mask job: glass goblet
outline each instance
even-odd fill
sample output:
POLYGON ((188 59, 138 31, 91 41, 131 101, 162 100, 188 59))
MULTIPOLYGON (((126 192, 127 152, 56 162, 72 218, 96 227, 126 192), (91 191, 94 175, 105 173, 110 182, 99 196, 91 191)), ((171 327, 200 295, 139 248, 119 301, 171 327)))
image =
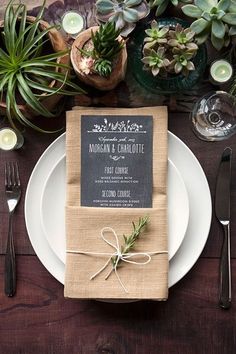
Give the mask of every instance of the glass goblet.
POLYGON ((217 91, 215 92, 211 92, 205 95, 199 99, 195 105, 191 114, 191 118, 193 126, 193 130, 196 135, 201 139, 207 141, 218 141, 226 139, 230 137, 236 133, 236 98, 226 92, 222 91, 217 91))

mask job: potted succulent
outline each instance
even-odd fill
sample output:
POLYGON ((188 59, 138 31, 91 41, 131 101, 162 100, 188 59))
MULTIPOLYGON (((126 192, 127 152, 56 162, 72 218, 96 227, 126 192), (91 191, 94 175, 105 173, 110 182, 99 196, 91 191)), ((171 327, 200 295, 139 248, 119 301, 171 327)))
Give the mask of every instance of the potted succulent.
POLYGON ((143 56, 142 60, 145 70, 150 70, 154 76, 160 75, 166 77, 170 74, 178 74, 182 73, 184 76, 188 76, 189 72, 196 69, 192 60, 197 53, 198 47, 194 39, 195 33, 189 28, 184 28, 178 23, 174 29, 172 29, 168 26, 161 27, 155 20, 151 24, 151 28, 145 30, 147 37, 144 38, 143 56))
POLYGON ((134 38, 133 46, 130 50, 134 51, 130 64, 133 73, 138 82, 149 90, 156 93, 176 93, 181 91, 188 90, 197 82, 205 70, 207 59, 205 46, 198 46, 195 39, 195 33, 189 28, 187 23, 179 19, 167 18, 169 19, 161 19, 152 22, 150 27, 142 29, 134 38))
POLYGON ((236 35, 236 6, 235 1, 227 0, 195 0, 193 4, 186 5, 181 8, 184 14, 192 18, 197 18, 191 25, 191 29, 196 33, 196 39, 199 44, 204 43, 209 37, 212 44, 215 49, 220 50, 224 47, 228 47, 231 41, 232 36, 236 35))
POLYGON ((96 7, 96 16, 99 21, 100 22, 104 23, 108 21, 116 23, 116 29, 120 29, 120 35, 126 37, 132 32, 136 25, 136 22, 144 18, 148 15, 150 11, 150 7, 146 0, 97 0, 95 5, 96 7))
POLYGON ((80 80, 89 85, 101 90, 109 90, 114 88, 118 83, 124 79, 126 70, 127 57, 126 44, 120 35, 120 31, 116 29, 114 22, 107 22, 106 24, 99 26, 95 26, 80 33, 73 43, 71 53, 71 61, 75 71, 80 80))
POLYGON ((70 95, 76 93, 67 90, 64 86, 68 86, 78 93, 83 91, 68 79, 69 71, 69 59, 68 50, 62 37, 54 26, 49 26, 49 24, 42 20, 45 4, 44 2, 36 18, 27 15, 27 10, 25 4, 14 5, 11 0, 5 10, 4 21, 0 21, 0 30, 1 36, 0 43, 0 91, 1 95, 0 108, 0 113, 6 115, 11 125, 17 130, 17 122, 43 132, 34 122, 32 118, 38 115, 46 117, 53 117, 57 115, 53 111, 62 95, 70 95))

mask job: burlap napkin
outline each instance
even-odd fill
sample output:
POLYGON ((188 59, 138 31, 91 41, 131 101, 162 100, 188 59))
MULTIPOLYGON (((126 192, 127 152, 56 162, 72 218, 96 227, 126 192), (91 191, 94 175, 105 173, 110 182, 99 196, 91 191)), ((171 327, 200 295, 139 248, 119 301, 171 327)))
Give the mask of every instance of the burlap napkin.
MULTIPOLYGON (((167 214, 167 107, 151 107, 149 108, 125 109, 84 108, 67 112, 66 149, 67 179, 66 224, 66 243, 67 251, 64 295, 71 298, 90 299, 145 299, 166 300, 168 296, 168 265, 167 214), (81 115, 115 115, 141 115, 153 117, 153 189, 152 208, 119 208, 85 207, 80 205, 81 147, 81 115), (105 263, 109 256, 95 255, 93 253, 113 253, 113 249, 101 239, 100 234, 103 227, 112 227, 118 235, 121 245, 123 241, 123 234, 128 235, 132 232, 132 221, 137 223, 139 218, 149 215, 149 222, 145 230, 135 244, 134 252, 158 252, 151 256, 151 261, 144 265, 131 264, 122 262, 117 269, 119 276, 128 292, 125 292, 118 280, 114 272, 105 280, 106 275, 111 267, 110 263, 107 269, 92 280, 90 279, 105 263), (78 253, 82 251, 88 254, 78 253)), ((109 235, 109 241, 114 236, 109 235)))

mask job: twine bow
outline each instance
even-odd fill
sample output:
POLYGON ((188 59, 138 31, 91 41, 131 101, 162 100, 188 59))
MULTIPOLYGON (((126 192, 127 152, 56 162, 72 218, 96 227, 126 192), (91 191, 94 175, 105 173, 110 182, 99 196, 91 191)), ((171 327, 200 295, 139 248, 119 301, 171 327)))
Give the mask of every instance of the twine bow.
POLYGON ((118 273, 117 268, 120 261, 137 265, 144 265, 148 264, 151 260, 151 255, 162 254, 166 254, 169 252, 165 250, 164 251, 144 252, 136 252, 122 253, 121 248, 118 237, 114 229, 110 227, 105 227, 101 229, 101 237, 104 241, 106 243, 112 247, 116 251, 112 252, 97 252, 76 250, 67 250, 67 253, 79 254, 90 255, 94 255, 109 256, 109 257, 105 264, 95 273, 89 278, 92 280, 100 274, 104 270, 107 268, 112 259, 116 259, 112 264, 112 269, 108 273, 105 278, 106 281, 113 271, 115 274, 121 286, 126 293, 128 293, 127 289, 123 283, 118 273), (115 239, 115 243, 113 243, 107 239, 104 235, 105 231, 110 231, 113 235, 115 239), (140 257, 140 256, 147 260, 140 261, 130 260, 134 257, 140 257))

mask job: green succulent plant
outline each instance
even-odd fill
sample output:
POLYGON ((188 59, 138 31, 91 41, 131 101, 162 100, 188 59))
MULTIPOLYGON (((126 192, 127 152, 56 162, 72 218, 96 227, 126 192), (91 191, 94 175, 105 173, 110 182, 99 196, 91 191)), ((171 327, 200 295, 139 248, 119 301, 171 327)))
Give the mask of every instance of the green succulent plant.
POLYGON ((96 15, 97 19, 101 22, 105 22, 109 21, 111 22, 115 22, 116 26, 121 32, 120 34, 125 37, 135 28, 136 22, 145 17, 149 14, 150 8, 146 0, 97 0, 95 5, 96 7, 96 15))
POLYGON ((150 70, 154 76, 158 75, 161 69, 165 69, 169 64, 169 60, 165 57, 165 49, 164 47, 160 47, 156 50, 155 50, 151 48, 145 48, 144 51, 144 55, 141 61, 145 64, 143 69, 150 70))
POLYGON ((118 37, 121 31, 116 29, 115 23, 111 22, 107 22, 106 24, 100 26, 98 31, 94 35, 93 31, 91 36, 94 48, 93 49, 92 56, 95 60, 94 66, 94 70, 101 76, 107 77, 111 74, 112 70, 112 61, 119 53, 123 47, 123 42, 119 41, 118 37))
MULTIPOLYGON (((177 74, 181 73, 186 76, 187 76, 189 72, 195 69, 194 64, 192 61, 198 50, 198 45, 195 43, 194 34, 189 27, 185 29, 179 24, 176 25, 175 29, 171 29, 163 26, 161 30, 157 22, 154 27, 158 31, 164 30, 162 33, 164 37, 165 41, 151 40, 152 38, 148 41, 144 39, 143 55, 142 62, 145 64, 143 69, 151 71, 154 76, 161 74, 166 76, 168 73, 173 74, 177 74)), ((145 32, 150 35, 153 33, 148 30, 145 32)), ((152 24, 151 31, 153 28, 154 24, 152 24)), ((158 40, 160 35, 159 33, 158 40)))
POLYGON ((182 7, 183 12, 188 16, 194 18, 198 18, 191 24, 191 28, 196 34, 196 39, 199 44, 203 43, 210 37, 212 44, 217 50, 221 50, 223 46, 228 46, 230 42, 230 36, 235 35, 236 33, 236 2, 233 0, 195 0, 193 4, 186 5, 182 7))
POLYGON ((191 0, 180 0, 182 1, 176 0, 149 0, 149 3, 151 8, 155 8, 156 6, 156 16, 159 16, 163 14, 167 8, 169 4, 176 6, 180 3, 190 3, 193 1, 191 0))
POLYGON ((169 35, 170 39, 168 41, 168 45, 182 49, 188 48, 186 49, 193 50, 198 49, 197 45, 193 41, 195 34, 190 28, 185 28, 185 29, 179 24, 178 23, 175 29, 176 30, 171 30, 169 31, 169 35))
POLYGON ((116 28, 115 22, 107 22, 106 24, 100 25, 98 30, 95 33, 91 30, 91 38, 93 46, 91 50, 79 49, 83 56, 92 59, 93 63, 93 68, 87 68, 89 73, 93 71, 97 72, 101 76, 107 77, 111 74, 112 70, 112 62, 115 57, 119 54, 122 49, 124 45, 124 41, 118 39, 120 34, 120 30, 116 28))
POLYGON ((41 116, 52 118, 56 115, 48 110, 41 101, 44 98, 55 94, 68 95, 72 95, 84 92, 76 85, 68 80, 69 67, 59 63, 58 59, 66 55, 68 50, 46 55, 42 52, 44 44, 48 41, 48 36, 49 32, 53 27, 45 29, 40 29, 40 21, 43 15, 46 0, 43 4, 34 23, 30 23, 27 19, 27 10, 25 4, 14 5, 11 0, 5 10, 4 21, 4 28, 2 32, 0 55, 0 92, 2 100, 6 100, 6 113, 9 121, 13 128, 17 129, 16 122, 35 129, 41 132, 46 132, 37 126, 23 114, 18 105, 18 102, 25 102, 31 110, 41 116), (55 87, 50 84, 55 81, 60 83, 59 87, 55 87), (65 89, 65 84, 75 91, 71 92, 65 89), (63 68, 65 72, 60 71, 63 68))
POLYGON ((151 24, 151 28, 145 30, 145 32, 147 35, 144 40, 145 46, 145 48, 151 48, 155 46, 158 42, 160 44, 167 43, 167 34, 169 30, 169 28, 168 26, 160 27, 156 21, 152 21, 151 24))
POLYGON ((91 36, 91 37, 93 44, 94 47, 92 53, 92 57, 96 59, 100 59, 101 58, 111 60, 120 52, 123 47, 123 42, 122 42, 118 40, 118 36, 120 35, 120 30, 116 29, 115 23, 111 22, 107 22, 106 24, 102 25, 100 25, 98 31, 94 33, 92 31, 91 36))
POLYGON ((169 68, 171 69, 173 68, 175 73, 177 74, 181 73, 186 76, 188 75, 189 71, 195 70, 195 68, 194 64, 191 60, 193 57, 192 53, 190 52, 186 49, 182 50, 175 54, 173 54, 173 60, 170 64, 169 68))
POLYGON ((106 77, 110 75, 112 71, 112 64, 110 60, 104 59, 101 58, 101 59, 96 60, 94 64, 94 68, 97 73, 101 76, 102 76, 106 77))

